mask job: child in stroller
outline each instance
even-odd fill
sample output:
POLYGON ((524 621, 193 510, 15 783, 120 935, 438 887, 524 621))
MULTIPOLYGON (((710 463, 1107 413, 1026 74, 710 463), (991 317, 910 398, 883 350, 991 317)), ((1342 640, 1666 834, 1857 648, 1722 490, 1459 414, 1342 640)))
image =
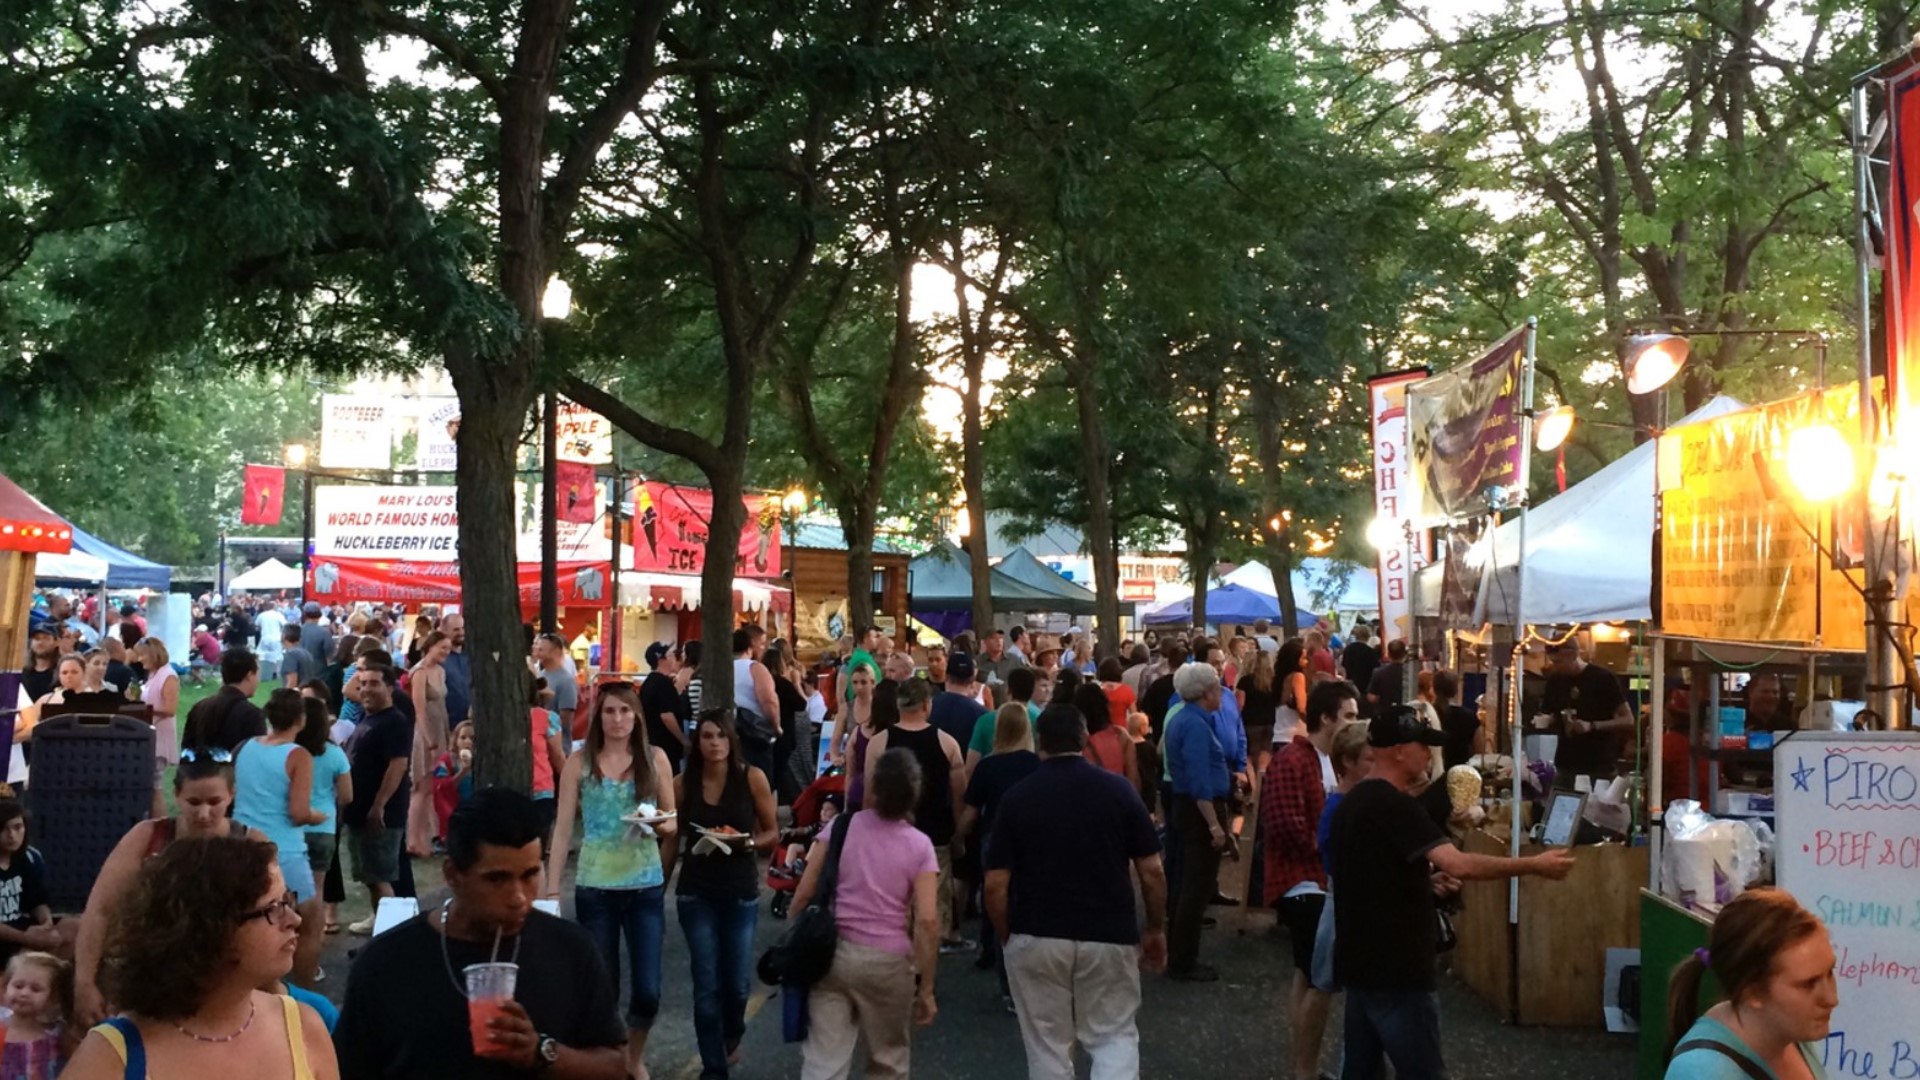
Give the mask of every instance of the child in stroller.
POLYGON ((781 834, 781 844, 775 851, 768 868, 766 882, 774 892, 770 910, 775 919, 784 919, 789 912, 794 892, 805 871, 805 853, 823 828, 844 810, 845 775, 835 769, 815 780, 795 800, 793 806, 793 825, 781 834))

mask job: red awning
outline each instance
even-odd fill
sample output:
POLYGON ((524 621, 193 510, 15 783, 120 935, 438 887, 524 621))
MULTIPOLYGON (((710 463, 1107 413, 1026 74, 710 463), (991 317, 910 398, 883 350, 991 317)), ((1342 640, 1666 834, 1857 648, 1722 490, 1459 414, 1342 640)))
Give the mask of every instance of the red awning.
POLYGON ((72 529, 68 523, 6 477, 0 474, 0 551, 66 554, 72 550, 72 529))
MULTIPOLYGON (((312 560, 307 576, 308 597, 329 603, 394 602, 449 605, 461 603, 461 582, 458 562, 433 562, 318 556, 312 560)), ((610 606, 609 564, 605 562, 579 561, 557 563, 558 605, 563 608, 578 607, 604 609, 610 606)), ((517 570, 521 607, 536 610, 540 596, 540 564, 520 563, 517 570)))

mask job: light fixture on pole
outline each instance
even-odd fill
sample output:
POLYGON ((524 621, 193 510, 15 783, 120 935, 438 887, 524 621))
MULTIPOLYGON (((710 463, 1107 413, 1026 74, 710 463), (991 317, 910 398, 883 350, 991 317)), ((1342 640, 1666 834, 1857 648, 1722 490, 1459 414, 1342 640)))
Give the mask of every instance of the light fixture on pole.
POLYGON ((1386 550, 1404 546, 1404 522, 1377 517, 1370 521, 1365 528, 1364 533, 1367 542, 1377 550, 1386 550))
POLYGON ((1682 369, 1690 354, 1690 342, 1686 337, 1665 333, 1648 333, 1627 338, 1624 365, 1628 393, 1639 395, 1652 393, 1667 385, 1682 369))
POLYGON ((284 448, 284 462, 287 467, 295 470, 304 469, 308 461, 308 447, 302 443, 289 443, 284 448))
MULTIPOLYGON (((785 550, 782 574, 791 590, 797 582, 797 569, 794 563, 795 539, 794 535, 799 517, 809 506, 810 499, 804 490, 796 487, 789 490, 781 499, 779 503, 783 519, 783 543, 785 550)), ((790 603, 788 614, 788 628, 787 637, 790 645, 797 647, 797 608, 790 603)))
POLYGON ((1536 450, 1542 453, 1552 452, 1562 447, 1571 435, 1577 419, 1573 406, 1562 404, 1539 413, 1535 417, 1534 445, 1536 450))
POLYGON ((308 598, 307 571, 312 563, 312 522, 313 516, 312 471, 308 468, 309 458, 309 448, 303 443, 287 443, 283 451, 283 459, 286 467, 300 473, 302 478, 302 538, 300 559, 302 576, 301 589, 303 606, 308 598))

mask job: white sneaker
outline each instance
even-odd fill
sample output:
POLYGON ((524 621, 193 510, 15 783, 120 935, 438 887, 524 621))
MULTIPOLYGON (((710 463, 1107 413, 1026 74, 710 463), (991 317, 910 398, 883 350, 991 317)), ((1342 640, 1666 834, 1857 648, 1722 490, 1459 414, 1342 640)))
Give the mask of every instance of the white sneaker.
POLYGON ((359 936, 370 936, 373 932, 375 924, 375 916, 371 914, 364 919, 352 923, 347 926, 348 933, 359 936))

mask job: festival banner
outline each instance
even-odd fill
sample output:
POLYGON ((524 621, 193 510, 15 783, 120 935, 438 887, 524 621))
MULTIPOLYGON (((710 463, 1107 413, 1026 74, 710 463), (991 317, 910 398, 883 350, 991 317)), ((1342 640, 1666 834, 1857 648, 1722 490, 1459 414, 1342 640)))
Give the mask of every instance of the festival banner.
POLYGON ((1522 325, 1477 359, 1406 388, 1407 436, 1412 468, 1409 517, 1417 523, 1430 525, 1484 514, 1507 504, 1507 493, 1518 494, 1525 486, 1522 435, 1524 407, 1521 397, 1528 328, 1522 325))
POLYGON ((1427 564, 1424 538, 1414 545, 1410 557, 1403 531, 1408 518, 1407 435, 1406 388, 1428 377, 1425 368, 1378 376, 1368 380, 1374 464, 1375 513, 1384 541, 1377 551, 1382 642, 1411 638, 1410 593, 1411 575, 1427 564))
POLYGON ((1885 254, 1883 284, 1886 306, 1886 329, 1890 391, 1895 417, 1903 417, 1920 381, 1920 309, 1920 64, 1891 77, 1887 84, 1887 147, 1888 163, 1885 254))
POLYGON ((601 505, 595 497, 599 489, 592 465, 562 459, 555 462, 556 497, 556 514, 559 521, 574 524, 593 524, 601 515, 601 505))
POLYGON ((386 470, 392 466, 393 430, 397 416, 390 399, 328 394, 323 395, 319 463, 321 468, 351 470, 386 470))
POLYGON ((562 398, 557 403, 556 436, 556 459, 563 462, 577 462, 589 465, 610 465, 612 461, 612 427, 607 418, 581 404, 562 398))
POLYGON ((1864 608, 1857 592, 1819 549, 1832 543, 1831 517, 1824 508, 1802 500, 1787 477, 1786 446, 1791 432, 1816 423, 1830 424, 1850 442, 1857 442, 1860 427, 1858 386, 1850 384, 1678 427, 1664 434, 1658 447, 1662 504, 1660 618, 1664 634, 1713 640, 1818 646, 1844 652, 1864 649, 1864 608))
MULTIPOLYGON (((712 513, 712 493, 708 490, 651 481, 636 486, 635 529, 633 540, 634 569, 677 574, 702 574, 712 513)), ((782 577, 779 500, 751 495, 743 497, 747 517, 737 544, 735 577, 776 578, 782 577)))
MULTIPOLYGON (((457 562, 402 560, 317 556, 307 577, 308 597, 327 603, 358 603, 461 604, 461 571, 457 562)), ((567 561, 557 563, 558 606, 608 609, 612 598, 609 563, 567 561)), ((517 563, 517 582, 522 609, 537 610, 540 602, 540 565, 536 562, 517 563)))
POLYGON ((278 525, 282 519, 285 487, 285 470, 277 466, 248 464, 244 466, 241 523, 252 525, 278 525))
POLYGON ((1490 515, 1447 526, 1441 533, 1444 559, 1441 592, 1438 607, 1441 628, 1445 630, 1479 631, 1486 622, 1484 592, 1494 520, 1490 515))
POLYGON ((454 472, 457 464, 456 441, 461 419, 461 408, 457 397, 421 397, 412 399, 414 426, 413 466, 423 472, 454 472))

